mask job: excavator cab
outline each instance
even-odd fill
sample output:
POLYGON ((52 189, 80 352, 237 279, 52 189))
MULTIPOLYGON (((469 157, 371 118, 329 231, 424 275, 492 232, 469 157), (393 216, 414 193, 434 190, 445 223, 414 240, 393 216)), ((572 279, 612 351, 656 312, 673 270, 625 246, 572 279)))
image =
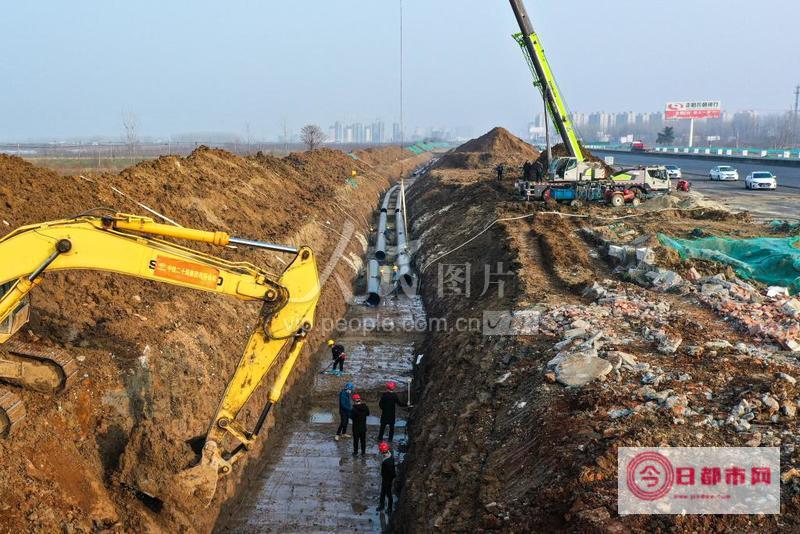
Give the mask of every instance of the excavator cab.
MULTIPOLYGON (((0 344, 6 341, 28 323, 30 316, 30 297, 26 296, 17 306, 11 314, 4 320, 0 324, 0 344)), ((0 286, 0 299, 14 285, 13 281, 0 286)))

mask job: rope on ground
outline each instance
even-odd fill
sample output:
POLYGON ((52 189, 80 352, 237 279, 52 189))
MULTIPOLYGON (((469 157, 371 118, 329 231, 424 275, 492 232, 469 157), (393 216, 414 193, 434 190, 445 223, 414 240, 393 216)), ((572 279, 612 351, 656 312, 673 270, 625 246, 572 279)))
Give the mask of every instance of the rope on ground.
POLYGON ((497 223, 529 218, 538 215, 556 215, 560 217, 566 217, 587 219, 591 218, 609 221, 616 221, 626 219, 639 217, 661 212, 670 211, 691 211, 704 210, 713 208, 696 207, 692 208, 666 208, 634 214, 614 217, 607 217, 584 214, 573 214, 554 211, 548 211, 536 212, 514 217, 502 218, 496 219, 483 228, 482 230, 458 246, 437 256, 425 264, 420 273, 422 274, 434 263, 440 260, 450 254, 462 248, 482 235, 497 223))

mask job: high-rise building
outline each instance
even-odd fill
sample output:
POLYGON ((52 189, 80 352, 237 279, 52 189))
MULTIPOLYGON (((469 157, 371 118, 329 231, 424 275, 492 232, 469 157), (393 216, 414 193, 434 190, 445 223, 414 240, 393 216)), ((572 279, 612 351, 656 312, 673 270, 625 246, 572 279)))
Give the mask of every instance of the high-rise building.
POLYGON ((353 130, 353 142, 358 143, 365 143, 364 136, 364 127, 362 123, 355 123, 351 126, 353 130))
POLYGON ((392 136, 392 143, 398 144, 402 142, 402 138, 401 125, 398 123, 393 123, 392 136))
POLYGON ((373 130, 371 125, 367 125, 364 129, 364 142, 367 143, 373 143, 373 130))
POLYGON ((589 126, 593 127, 599 132, 604 132, 610 128, 614 126, 613 119, 613 115, 609 113, 605 112, 596 112, 589 115, 589 126))
POLYGON ((635 123, 635 114, 632 112, 620 112, 615 114, 614 115, 614 125, 617 127, 624 127, 632 125, 635 123))
POLYGON ((372 126, 372 143, 380 144, 384 143, 385 139, 385 128, 384 124, 380 119, 376 119, 372 126))
POLYGON ((343 139, 342 143, 353 143, 354 141, 354 130, 352 124, 351 126, 347 126, 344 130, 343 139))
POLYGON ((344 129, 343 125, 340 121, 336 121, 332 128, 333 132, 333 138, 336 143, 343 143, 344 129))
POLYGON ((654 127, 659 128, 663 125, 664 121, 663 114, 662 112, 653 112, 649 114, 649 124, 654 127))
POLYGON ((584 127, 588 125, 588 114, 580 112, 576 112, 571 115, 572 121, 574 126, 578 128, 584 127))

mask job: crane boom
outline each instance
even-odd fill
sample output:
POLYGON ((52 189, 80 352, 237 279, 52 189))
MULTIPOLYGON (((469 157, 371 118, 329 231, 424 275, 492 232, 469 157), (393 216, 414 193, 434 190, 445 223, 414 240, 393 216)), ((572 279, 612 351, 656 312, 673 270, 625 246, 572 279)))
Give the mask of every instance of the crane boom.
POLYGON ((565 104, 562 98, 539 37, 535 32, 522 0, 509 0, 520 27, 521 33, 513 35, 521 47, 525 55, 534 78, 534 83, 541 91, 551 118, 557 128, 570 156, 581 162, 585 160, 565 104))

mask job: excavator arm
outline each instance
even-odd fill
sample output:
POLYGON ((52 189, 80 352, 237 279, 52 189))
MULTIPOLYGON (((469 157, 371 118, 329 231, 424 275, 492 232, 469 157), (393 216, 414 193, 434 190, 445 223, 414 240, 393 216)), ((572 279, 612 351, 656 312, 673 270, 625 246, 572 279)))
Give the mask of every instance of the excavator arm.
POLYGON ((303 347, 307 333, 311 330, 319 294, 319 281, 313 252, 307 247, 295 248, 236 238, 222 232, 210 232, 160 224, 148 218, 124 214, 110 216, 83 216, 73 219, 49 222, 19 228, 0 239, 0 287, 7 288, 0 298, 0 322, 17 325, 0 334, 0 344, 5 342, 25 323, 9 320, 26 303, 30 291, 40 283, 47 272, 74 270, 105 271, 202 291, 222 294, 242 300, 263 302, 261 312, 233 376, 230 380, 206 435, 200 465, 181 474, 184 482, 194 485, 196 495, 208 503, 214 495, 218 476, 230 472, 231 466, 253 443, 265 422, 271 406, 279 400, 284 386, 303 347), (281 274, 277 276, 246 262, 233 262, 166 241, 167 237, 221 246, 234 245, 250 246, 292 254, 294 258, 281 274), (272 384, 267 402, 254 429, 247 431, 238 419, 239 414, 267 374, 274 369, 283 354, 283 363, 272 384), (236 444, 231 452, 223 450, 226 437, 236 444))

